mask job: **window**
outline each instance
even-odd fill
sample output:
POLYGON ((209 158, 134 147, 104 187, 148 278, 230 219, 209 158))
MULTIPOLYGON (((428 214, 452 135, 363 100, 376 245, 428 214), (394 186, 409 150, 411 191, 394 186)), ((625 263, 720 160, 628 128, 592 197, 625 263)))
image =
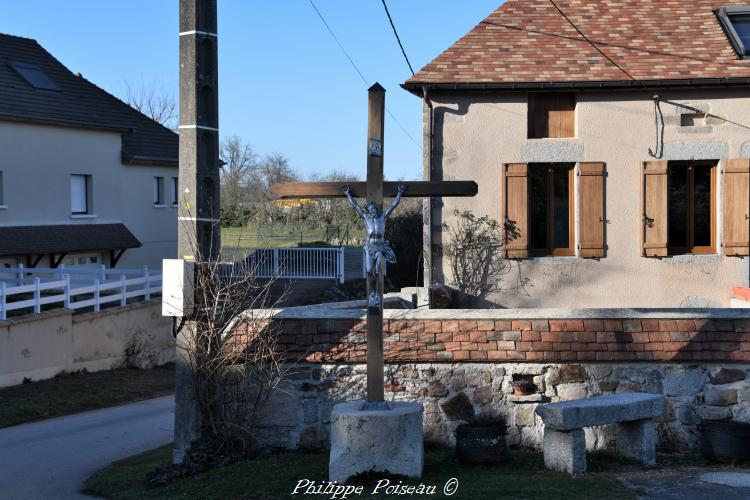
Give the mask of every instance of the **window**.
POLYGON ((553 138, 575 138, 575 93, 529 93, 527 114, 528 122, 528 139, 553 138))
POLYGON ((713 253, 715 249, 715 167, 713 163, 697 162, 669 162, 667 173, 667 234, 668 250, 669 254, 713 253))
POLYGON ((173 207, 178 205, 178 178, 176 177, 172 177, 171 181, 172 181, 171 185, 172 203, 173 207))
POLYGON ((74 215, 86 215, 92 213, 91 180, 91 175, 86 175, 75 174, 71 175, 70 188, 71 213, 74 215))
POLYGON ((574 255, 573 192, 573 165, 545 164, 531 164, 528 171, 529 235, 529 250, 532 255, 552 255, 557 256, 574 255))
POLYGON ((734 49, 740 57, 745 57, 750 56, 750 6, 742 6, 738 7, 729 7, 720 9, 717 13, 719 19, 734 49))
POLYGON ((164 206, 164 177, 154 177, 153 184, 153 206, 164 206))
POLYGON ((10 66, 14 69, 16 73, 24 79, 31 86, 38 89, 60 91, 60 87, 43 72, 38 66, 31 64, 16 62, 9 62, 10 66))

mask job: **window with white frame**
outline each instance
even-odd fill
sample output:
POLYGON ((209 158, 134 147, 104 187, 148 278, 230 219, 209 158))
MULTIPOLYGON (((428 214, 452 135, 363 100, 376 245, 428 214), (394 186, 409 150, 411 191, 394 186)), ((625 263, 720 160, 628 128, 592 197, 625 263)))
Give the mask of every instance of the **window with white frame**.
POLYGON ((91 175, 73 174, 70 179, 70 203, 72 215, 92 215, 91 175))
POLYGON ((178 203, 178 178, 176 177, 172 177, 171 180, 171 185, 172 205, 177 207, 178 203))
POLYGON ((154 177, 153 182, 153 206, 164 206, 164 177, 154 177))

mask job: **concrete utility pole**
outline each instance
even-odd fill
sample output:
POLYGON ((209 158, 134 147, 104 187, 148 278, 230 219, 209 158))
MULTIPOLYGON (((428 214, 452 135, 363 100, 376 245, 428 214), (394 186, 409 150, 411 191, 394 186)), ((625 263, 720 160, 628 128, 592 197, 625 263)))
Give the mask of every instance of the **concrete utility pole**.
MULTIPOLYGON (((220 249, 220 195, 218 109, 217 0, 179 0, 179 84, 179 183, 180 203, 178 211, 178 257, 187 261, 210 260, 216 257, 220 249)), ((182 350, 177 348, 177 357, 174 462, 181 462, 191 442, 198 437, 200 425, 200 413, 195 401, 190 368, 182 350)), ((194 324, 186 326, 178 336, 178 344, 190 332, 196 332, 194 324)), ((187 316, 186 321, 191 322, 195 319, 187 316)))

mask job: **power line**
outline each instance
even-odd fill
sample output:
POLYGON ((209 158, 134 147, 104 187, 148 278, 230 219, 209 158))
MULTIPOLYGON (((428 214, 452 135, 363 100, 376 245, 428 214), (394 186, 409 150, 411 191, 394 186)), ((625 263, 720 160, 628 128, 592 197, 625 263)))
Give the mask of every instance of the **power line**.
MULTIPOLYGON (((355 70, 367 88, 370 84, 354 61, 341 43, 312 0, 308 0, 310 4, 329 33, 341 50, 349 62, 355 70)), ((420 147, 418 142, 414 138, 398 120, 389 109, 386 105, 385 109, 387 113, 391 118, 410 140, 418 147, 420 147)))
POLYGON ((554 0, 549 0, 550 2, 558 12, 583 38, 589 44, 612 64, 616 67, 626 75, 632 80, 636 80, 633 76, 618 64, 604 52, 592 41, 586 36, 566 14, 557 5, 554 0))
POLYGON ((398 34, 395 26, 389 11, 385 0, 381 0, 383 6, 388 19, 399 46, 406 62, 413 76, 415 73, 406 53, 403 45, 398 34))
POLYGON ((369 83, 341 43, 336 36, 320 12, 317 8, 312 0, 308 0, 310 4, 315 11, 322 22, 334 40, 350 63, 356 71, 366 86, 369 86, 369 83))

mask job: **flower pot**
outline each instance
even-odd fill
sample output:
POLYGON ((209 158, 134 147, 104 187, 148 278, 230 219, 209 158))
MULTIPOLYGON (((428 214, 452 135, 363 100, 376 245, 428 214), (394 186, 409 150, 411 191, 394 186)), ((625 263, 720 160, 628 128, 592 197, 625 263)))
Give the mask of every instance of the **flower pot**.
POLYGON ((750 461, 750 424, 746 423, 728 420, 702 420, 698 428, 701 432, 700 440, 702 452, 705 457, 710 459, 724 462, 743 461, 750 461))
POLYGON ((494 464, 502 462, 508 458, 508 454, 505 433, 505 428, 500 426, 473 426, 464 424, 458 427, 456 434, 456 454, 459 462, 466 464, 494 464))

